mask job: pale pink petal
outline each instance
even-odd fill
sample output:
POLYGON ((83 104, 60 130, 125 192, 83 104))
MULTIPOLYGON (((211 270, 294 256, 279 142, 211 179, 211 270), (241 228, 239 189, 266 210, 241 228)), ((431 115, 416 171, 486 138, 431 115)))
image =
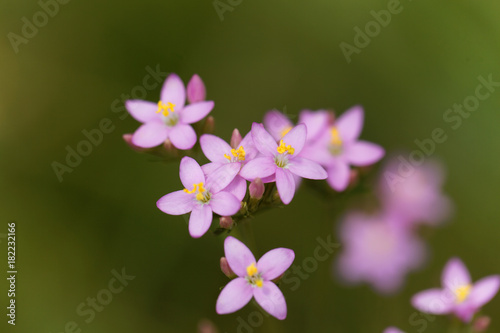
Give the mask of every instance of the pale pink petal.
POLYGON ((288 169, 294 174, 301 177, 309 179, 318 179, 316 180, 326 179, 328 175, 326 171, 318 164, 305 158, 297 157, 290 161, 288 165, 288 169))
POLYGON ((364 112, 361 106, 354 106, 341 115, 336 121, 334 125, 338 129, 341 139, 346 142, 350 142, 356 140, 360 136, 363 126, 364 116, 364 112))
POLYGON ((213 216, 211 207, 208 205, 196 205, 192 211, 189 221, 189 232, 192 238, 198 238, 204 235, 208 230, 210 228, 213 216))
POLYGON ((190 125, 184 124, 178 124, 172 128, 169 137, 170 140, 175 147, 181 150, 187 150, 192 148, 195 144, 197 139, 196 134, 194 130, 190 125))
POLYGON ((278 145, 274 139, 264 128, 262 124, 257 123, 253 123, 251 132, 253 140, 255 146, 263 155, 270 156, 274 156, 278 154, 277 149, 278 145))
POLYGON ((376 144, 364 141, 358 141, 354 142, 344 149, 344 154, 345 158, 351 165, 358 166, 365 166, 370 165, 379 161, 385 154, 385 150, 380 146, 376 144))
POLYGON ((132 143, 136 146, 143 148, 151 148, 159 145, 165 141, 169 135, 169 131, 166 125, 160 122, 148 122, 148 123, 141 125, 135 132, 132 137, 132 143))
POLYGON ((264 281, 263 286, 259 288, 255 288, 253 292, 255 299, 260 306, 266 311, 273 316, 280 320, 284 320, 287 315, 287 307, 285 299, 280 289, 272 282, 268 281, 264 281))
POLYGON ((231 216, 235 214, 240 210, 241 206, 241 201, 237 199, 234 195, 224 191, 218 193, 212 194, 209 204, 212 208, 213 212, 222 216, 231 216))
POLYGON ((214 101, 203 101, 205 102, 200 102, 188 105, 181 110, 179 114, 180 120, 182 123, 189 124, 197 122, 204 118, 211 112, 214 107, 214 101))
POLYGON ((500 275, 494 275, 483 278, 476 282, 472 288, 468 300, 475 308, 480 308, 491 300, 497 293, 499 289, 500 285, 500 275))
POLYGON ((288 119, 286 115, 277 110, 273 110, 266 113, 263 120, 264 126, 267 131, 272 135, 275 141, 279 141, 283 136, 283 132, 288 129, 294 126, 292 122, 288 119))
POLYGON ((346 189, 349 183, 350 177, 350 170, 349 165, 343 162, 338 162, 333 165, 329 167, 327 171, 328 175, 327 181, 330 186, 335 190, 340 192, 346 189))
POLYGON ((206 97, 206 89, 204 84, 201 78, 196 74, 192 76, 192 77, 188 83, 187 88, 187 96, 189 103, 196 103, 202 101, 204 101, 206 97))
POLYGON ((240 175, 247 180, 251 181, 258 177, 259 178, 263 179, 266 177, 272 176, 275 172, 277 168, 273 158, 267 157, 257 157, 244 165, 240 172, 240 175))
POLYGON ((383 332, 384 333, 404 333, 406 332, 402 331, 395 327, 390 327, 386 328, 383 332))
POLYGON ((232 194, 238 199, 241 201, 244 199, 247 189, 247 183, 245 179, 238 175, 233 179, 233 180, 227 187, 223 189, 224 192, 228 192, 232 194))
POLYGON ((252 134, 250 131, 241 141, 238 146, 238 147, 242 146, 245 151, 246 155, 245 156, 245 161, 249 161, 256 157, 259 153, 253 141, 252 134))
POLYGON ((305 144, 307 134, 307 130, 305 125, 303 124, 299 124, 289 131, 283 138, 283 141, 287 147, 289 144, 295 150, 293 156, 295 156, 299 155, 303 148, 305 144))
POLYGON ((257 269, 262 275, 265 280, 272 280, 278 277, 284 273, 290 266, 293 262, 295 255, 293 250, 285 248, 276 248, 266 253, 261 257, 257 263, 257 269))
POLYGON ((217 169, 227 163, 208 163, 200 167, 202 168, 204 174, 206 179, 208 175, 212 173, 217 169))
POLYGON ((458 258, 451 258, 447 263, 444 269, 443 268, 442 279, 441 277, 443 287, 447 288, 452 291, 454 291, 458 288, 471 284, 471 280, 470 275, 466 267, 462 261, 458 258))
POLYGON ((163 85, 161 92, 161 101, 165 104, 170 103, 174 104, 174 111, 182 110, 185 104, 185 88, 182 80, 175 74, 170 74, 166 79, 163 85))
POLYGON ((293 175, 290 171, 280 168, 276 168, 276 184, 278 192, 282 201, 285 205, 289 204, 292 200, 294 196, 295 190, 295 184, 294 180, 293 175))
POLYGON ((255 257, 253 255, 246 245, 232 236, 228 236, 225 240, 224 245, 225 256, 227 260, 230 267, 235 274, 241 277, 245 277, 247 274, 247 267, 255 263, 256 263, 255 257))
POLYGON ((180 215, 185 214, 189 212, 194 208, 195 204, 195 199, 192 194, 185 193, 182 189, 179 191, 173 192, 165 195, 157 201, 157 207, 162 211, 168 214, 173 215, 180 215))
POLYGON ((185 188, 191 191, 194 184, 205 183, 205 177, 203 172, 201 168, 197 162, 192 158, 187 156, 181 159, 179 170, 180 179, 182 183, 185 188))
POLYGON ((233 156, 230 153, 232 148, 225 141, 218 137, 214 135, 209 134, 205 134, 200 137, 200 142, 201 148, 205 156, 212 162, 226 163, 230 161, 224 157, 225 154, 231 157, 233 156))
POLYGON ((216 305, 216 312, 219 314, 227 314, 232 313, 244 307, 251 299, 253 295, 253 289, 244 278, 236 278, 227 284, 221 292, 217 300, 216 305))
POLYGON ((157 113, 158 105, 154 103, 148 101, 138 100, 128 100, 125 102, 125 106, 130 114, 138 121, 144 123, 150 122, 156 120, 161 121, 161 117, 159 113, 157 113))
POLYGON ((206 186, 207 188, 212 194, 220 191, 226 187, 231 183, 238 173, 240 171, 241 165, 240 163, 227 163, 222 165, 210 173, 206 178, 207 181, 206 186))
POLYGON ((421 312, 439 315, 447 314, 451 312, 453 309, 455 298, 453 294, 448 293, 444 290, 440 289, 429 289, 416 294, 412 297, 411 302, 414 307, 421 312))
POLYGON ((299 116, 299 123, 305 124, 307 128, 307 141, 312 141, 318 138, 321 134, 325 132, 331 124, 331 118, 330 114, 326 111, 320 110, 318 111, 302 110, 299 116))

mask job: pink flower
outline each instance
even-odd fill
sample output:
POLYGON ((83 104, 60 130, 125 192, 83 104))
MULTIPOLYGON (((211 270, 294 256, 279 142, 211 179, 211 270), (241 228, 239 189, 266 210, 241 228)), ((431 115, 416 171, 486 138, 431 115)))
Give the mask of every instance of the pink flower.
POLYGON ((243 307, 254 297, 258 304, 267 312, 278 319, 282 320, 286 318, 287 312, 287 306, 283 295, 280 290, 272 281, 280 276, 289 268, 293 261, 295 256, 293 250, 284 248, 273 249, 265 254, 257 261, 249 249, 241 242, 234 237, 228 236, 225 240, 224 247, 227 260, 231 269, 238 277, 229 282, 221 292, 217 300, 216 307, 217 314, 227 314, 235 312, 243 307))
POLYGON ((420 241, 404 228, 397 227, 383 216, 371 216, 356 212, 348 214, 342 222, 340 233, 344 251, 339 257, 338 266, 340 276, 347 282, 355 284, 362 282, 366 282, 372 285, 375 290, 382 293, 393 293, 402 286, 406 273, 417 268, 423 263, 425 251, 420 241))
POLYGON ((389 327, 385 329, 383 333, 406 333, 402 331, 395 327, 389 327))
MULTIPOLYGON (((193 159, 189 157, 185 157, 181 160, 180 167, 180 178, 185 189, 167 194, 158 200, 157 207, 162 211, 171 215, 181 215, 191 212, 189 223, 189 233, 194 238, 198 238, 205 234, 211 224, 213 216, 213 212, 222 216, 230 216, 236 214, 241 207, 241 202, 234 195, 222 190, 229 184, 230 180, 224 175, 217 171, 206 178, 199 164, 193 159)), ((234 173, 238 171, 233 169, 230 171, 234 173)))
POLYGON ((262 157, 257 157, 243 166, 240 175, 244 178, 250 181, 257 178, 275 177, 277 189, 283 203, 288 205, 293 198, 295 191, 295 184, 294 175, 305 178, 312 179, 325 179, 327 175, 324 169, 316 163, 304 158, 298 156, 304 147, 306 136, 306 126, 303 124, 298 125, 285 135, 278 145, 271 135, 265 130, 262 124, 253 123, 251 133, 255 145, 262 155, 262 157))
POLYGON ((440 164, 434 161, 428 161, 420 166, 413 166, 401 159, 401 155, 398 159, 392 158, 383 169, 380 179, 379 186, 379 193, 382 200, 383 207, 387 214, 393 215, 397 220, 406 225, 413 225, 417 223, 424 223, 436 225, 446 220, 450 215, 452 211, 452 204, 449 198, 442 193, 442 189, 444 177, 444 171, 440 164))
POLYGON ((355 106, 347 111, 338 118, 328 131, 324 132, 309 149, 302 154, 305 158, 310 159, 324 166, 327 170, 328 176, 327 180, 332 188, 338 191, 342 191, 346 189, 349 183, 350 175, 350 165, 362 167, 370 165, 378 161, 384 156, 385 152, 383 148, 378 145, 366 141, 358 140, 363 126, 364 112, 360 106, 355 106))
POLYGON ((467 269, 461 260, 457 258, 452 258, 448 262, 443 270, 441 281, 443 288, 426 290, 414 295, 411 301, 413 306, 420 311, 431 314, 442 315, 452 313, 464 322, 469 322, 477 311, 494 297, 498 291, 500 286, 500 275, 494 275, 486 277, 473 284, 467 269))
POLYGON ((223 140, 216 136, 209 134, 202 135, 200 138, 200 145, 205 156, 212 162, 202 167, 203 171, 208 175, 220 168, 218 172, 227 176, 230 180, 227 190, 241 200, 243 199, 246 193, 246 180, 238 175, 242 166, 250 161, 259 154, 254 145, 250 132, 239 143, 238 148, 233 148, 223 140), (237 172, 233 173, 235 169, 237 172))
POLYGON ((187 86, 187 98, 190 104, 193 104, 198 102, 205 101, 206 95, 206 89, 204 84, 200 77, 196 74, 190 79, 190 80, 187 86))
MULTIPOLYGON (((176 74, 172 74, 167 77, 162 88, 160 101, 156 103, 140 100, 128 100, 125 105, 130 114, 137 120, 143 124, 134 133, 132 139, 132 143, 136 146, 143 148, 149 148, 157 146, 166 140, 169 139, 175 147, 182 150, 191 149, 196 142, 197 137, 195 131, 189 124, 197 122, 207 116, 214 107, 213 101, 201 101, 185 106, 186 93, 184 85, 181 79, 176 74)), ((195 94, 199 97, 200 93, 195 94)))

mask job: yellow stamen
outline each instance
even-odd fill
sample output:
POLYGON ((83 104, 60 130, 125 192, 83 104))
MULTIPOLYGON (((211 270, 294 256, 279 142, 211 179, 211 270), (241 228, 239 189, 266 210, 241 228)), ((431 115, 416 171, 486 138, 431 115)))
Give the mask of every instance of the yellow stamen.
POLYGON ((169 109, 170 111, 170 112, 174 112, 174 108, 176 105, 170 102, 167 102, 167 104, 165 104, 161 101, 159 101, 158 104, 158 109, 156 113, 164 112, 163 113, 164 116, 168 116, 169 114, 169 109))
POLYGON ((288 152, 288 154, 293 155, 295 150, 295 149, 290 146, 292 145, 287 145, 282 141, 284 140, 280 140, 280 144, 277 148, 277 151, 281 154, 288 152))
POLYGON ((198 199, 198 194, 205 192, 205 190, 203 182, 198 183, 200 184, 193 184, 193 190, 184 189, 183 191, 186 193, 190 194, 194 193, 198 191, 197 197, 198 199))
POLYGON ((338 130, 336 127, 332 127, 331 132, 331 137, 332 135, 331 142, 332 144, 337 146, 341 146, 342 144, 342 140, 340 137, 340 135, 338 130))
POLYGON ((261 288, 263 286, 263 282, 262 279, 257 279, 255 283, 256 283, 257 287, 261 288))
POLYGON ((457 303, 459 304, 463 302, 467 298, 470 293, 472 286, 470 285, 465 285, 460 287, 455 290, 456 300, 457 303))
POLYGON ((288 134, 293 127, 289 126, 282 130, 281 135, 282 139, 286 134, 288 134))
POLYGON ((255 263, 253 263, 247 267, 247 275, 251 277, 252 276, 258 273, 258 269, 256 268, 255 263))
MULTIPOLYGON (((246 153, 242 145, 237 150, 235 149, 231 149, 231 154, 235 157, 240 161, 244 161, 245 159, 246 153)), ((224 154, 224 157, 230 161, 232 160, 232 157, 226 154, 224 154)))

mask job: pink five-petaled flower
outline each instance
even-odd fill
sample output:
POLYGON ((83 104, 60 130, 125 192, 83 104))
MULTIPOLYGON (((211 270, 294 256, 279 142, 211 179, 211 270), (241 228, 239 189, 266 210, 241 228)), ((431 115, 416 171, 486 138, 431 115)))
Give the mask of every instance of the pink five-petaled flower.
POLYGON ((207 175, 215 170, 220 168, 219 173, 225 175, 231 179, 231 181, 226 190, 234 195, 239 199, 242 200, 246 193, 246 181, 234 172, 235 168, 239 172, 242 166, 253 159, 258 153, 254 146, 251 135, 249 132, 238 144, 238 148, 233 148, 223 140, 216 136, 209 134, 202 135, 200 138, 200 145, 205 156, 212 162, 201 167, 207 175))
POLYGON ((258 177, 262 179, 268 177, 275 176, 277 189, 281 199, 284 204, 289 204, 293 198, 295 191, 295 184, 294 175, 304 178, 313 179, 326 179, 327 175, 326 171, 318 164, 305 158, 298 157, 304 146, 307 134, 306 125, 300 124, 289 131, 283 138, 278 145, 274 139, 264 128, 262 124, 253 123, 251 132, 254 144, 263 156, 257 157, 243 166, 240 175, 244 178, 250 181, 258 177))
POLYGON ((321 164, 327 169, 328 175, 328 182, 332 188, 338 191, 342 191, 346 189, 349 183, 350 175, 350 165, 362 167, 370 165, 378 161, 384 156, 385 152, 383 148, 376 144, 364 141, 358 140, 363 127, 364 113, 363 109, 359 106, 355 106, 347 111, 338 118, 328 131, 324 132, 322 136, 316 140, 315 144, 301 155, 321 164))
POLYGON ((241 207, 241 203, 236 197, 229 193, 221 190, 228 185, 228 181, 220 173, 216 171, 206 178, 199 164, 193 159, 189 157, 185 157, 181 160, 180 167, 180 178, 185 189, 167 194, 158 200, 157 207, 164 212, 171 215, 181 215, 191 212, 189 223, 189 233, 194 238, 198 238, 205 234, 211 224, 213 216, 212 212, 224 216, 230 216, 236 214, 241 207))
POLYGON ((413 296, 411 301, 413 306, 417 309, 423 312, 432 314, 441 315, 452 313, 464 322, 469 322, 477 311, 485 304, 491 300, 499 290, 500 282, 500 275, 495 275, 489 276, 482 279, 473 284, 468 271, 466 267, 460 259, 456 258, 452 258, 448 262, 443 270, 442 277, 441 276, 443 289, 431 289, 420 292, 413 296))
POLYGON ((231 269, 238 277, 228 283, 221 292, 217 300, 216 307, 217 314, 225 314, 232 313, 240 309, 244 306, 254 297, 258 304, 267 312, 278 319, 282 320, 286 318, 287 312, 287 306, 283 295, 280 290, 271 280, 275 279, 282 275, 291 265, 295 256, 293 250, 284 248, 276 248, 264 254, 257 263, 252 253, 242 242, 233 237, 229 236, 225 239, 224 247, 227 260, 231 269))
POLYGON ((197 137, 195 131, 189 124, 197 122, 207 116, 214 107, 213 101, 201 101, 185 106, 186 92, 183 82, 177 75, 172 74, 167 77, 162 88, 160 101, 156 103, 140 100, 128 100, 125 105, 130 114, 137 120, 143 123, 135 132, 132 137, 132 143, 136 146, 143 148, 151 148, 157 146, 169 138, 174 147, 182 150, 191 149, 196 142, 197 137))

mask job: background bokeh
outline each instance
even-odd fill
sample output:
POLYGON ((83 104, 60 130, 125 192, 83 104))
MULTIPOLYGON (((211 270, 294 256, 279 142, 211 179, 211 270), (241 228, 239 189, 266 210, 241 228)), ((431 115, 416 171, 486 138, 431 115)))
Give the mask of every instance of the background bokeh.
MULTIPOLYGON (((330 108, 340 112, 355 104, 362 104, 367 112, 363 138, 383 145, 388 151, 417 149, 413 140, 428 138, 434 128, 444 128, 449 140, 437 146, 433 157, 440 159, 448 169, 445 190, 455 202, 456 211, 452 221, 427 234, 431 255, 424 269, 411 274, 402 292, 388 297, 379 296, 368 287, 346 288, 330 275, 336 252, 294 290, 283 288, 289 309, 285 322, 268 318, 255 332, 381 332, 385 326, 396 325, 408 332, 415 332, 424 325, 412 326, 408 318, 415 312, 408 300, 415 292, 438 285, 442 267, 451 256, 460 255, 476 278, 500 272, 498 203, 500 183, 499 125, 500 89, 494 92, 455 131, 442 119, 445 111, 474 93, 480 75, 500 81, 499 1, 431 0, 401 1, 402 10, 348 64, 339 46, 341 42, 353 43, 354 29, 374 20, 369 11, 387 9, 387 1, 243 1, 219 17, 211 0, 126 2, 122 1, 73 0, 59 6, 59 11, 15 52, 7 33, 22 34, 23 16, 30 21, 41 8, 36 0, 3 0, 0 5, 0 155, 1 220, 0 233, 6 233, 8 220, 17 221, 18 307, 16 328, 9 327, 2 309, 1 331, 34 332, 64 332, 66 323, 74 320, 84 332, 194 332, 199 319, 210 318, 223 332, 237 332, 238 317, 246 318, 255 309, 250 305, 234 315, 217 316, 214 302, 227 279, 218 268, 223 238, 208 234, 197 240, 189 238, 185 218, 165 215, 154 206, 159 197, 179 188, 178 163, 163 164, 146 155, 135 154, 120 137, 135 130, 139 123, 112 111, 113 102, 143 82, 147 66, 178 74, 186 81, 197 72, 207 85, 208 98, 215 101, 216 134, 227 139, 235 126, 244 132, 269 109, 285 110, 293 119, 301 109, 330 108), (52 168, 53 160, 65 164, 66 146, 74 147, 84 138, 81 130, 97 128, 102 118, 110 118, 115 127, 81 164, 59 182, 52 168), (79 304, 108 286, 113 270, 123 269, 136 278, 87 324, 75 311, 79 304)), ((290 206, 260 215, 254 222, 256 256, 281 245, 296 250, 296 265, 313 254, 317 237, 337 239, 336 224, 346 201, 328 202, 306 187, 299 192, 290 206)), ((493 316, 492 332, 500 332, 500 296, 485 307, 484 312, 493 316)), ((447 322, 443 317, 428 322, 425 332, 443 331, 447 322)), ((1 309, 6 307, 5 264, 0 265, 1 309)), ((161 86, 149 91, 145 99, 157 102, 161 86)), ((6 256, 6 242, 1 240, 2 258, 6 256)), ((355 204, 356 196, 351 196, 348 203, 355 204)))

